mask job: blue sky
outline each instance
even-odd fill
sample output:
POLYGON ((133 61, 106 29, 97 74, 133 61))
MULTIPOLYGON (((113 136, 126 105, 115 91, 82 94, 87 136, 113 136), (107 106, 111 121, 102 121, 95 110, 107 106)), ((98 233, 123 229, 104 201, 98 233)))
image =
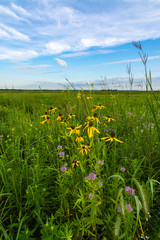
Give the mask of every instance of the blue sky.
POLYGON ((95 84, 95 89, 102 88, 98 85, 105 81, 107 88, 118 89, 129 89, 129 82, 126 67, 131 61, 131 67, 134 78, 133 89, 145 89, 144 76, 144 69, 139 57, 138 50, 132 45, 132 41, 141 41, 143 49, 148 55, 147 67, 152 71, 153 89, 160 89, 160 0, 59 0, 0 0, 0 88, 31 89, 38 89, 39 85, 43 89, 54 89, 61 88, 61 84, 67 85, 66 78, 73 82, 76 88, 87 88, 86 82, 95 84))

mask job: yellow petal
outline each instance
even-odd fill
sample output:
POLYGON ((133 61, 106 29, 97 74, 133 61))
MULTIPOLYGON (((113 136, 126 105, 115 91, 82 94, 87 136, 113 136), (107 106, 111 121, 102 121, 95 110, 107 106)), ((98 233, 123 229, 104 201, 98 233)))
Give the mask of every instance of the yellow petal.
POLYGON ((115 141, 122 143, 124 142, 122 141, 121 141, 116 138, 115 139, 114 137, 115 141))
POLYGON ((110 138, 105 141, 105 142, 110 141, 114 141, 110 139, 110 138))

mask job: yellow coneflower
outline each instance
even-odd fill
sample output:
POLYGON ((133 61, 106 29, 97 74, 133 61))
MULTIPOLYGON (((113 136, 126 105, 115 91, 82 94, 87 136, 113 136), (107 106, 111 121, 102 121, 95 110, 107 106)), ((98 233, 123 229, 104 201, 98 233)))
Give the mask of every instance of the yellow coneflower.
POLYGON ((91 96, 87 96, 87 100, 92 99, 92 97, 91 96))
POLYGON ((82 135, 79 136, 78 135, 75 141, 78 143, 83 142, 84 142, 84 137, 83 139, 82 135))
POLYGON ((91 122, 92 118, 93 117, 88 116, 86 122, 85 120, 85 124, 89 123, 90 120, 91 122))
POLYGON ((113 132, 112 131, 111 135, 107 134, 106 133, 107 137, 100 138, 105 140, 105 142, 110 141, 112 142, 115 141, 122 143, 124 143, 116 138, 115 137, 115 133, 113 132))
POLYGON ((97 109, 95 108, 97 107, 93 106, 92 111, 93 112, 97 109))
POLYGON ((68 115, 69 119, 71 119, 76 116, 71 113, 68 115))
POLYGON ((47 113, 46 111, 45 114, 40 117, 44 117, 46 121, 47 117, 49 117, 49 115, 47 113))
POLYGON ((44 124, 46 121, 48 125, 49 123, 49 116, 47 116, 47 117, 43 122, 42 120, 41 124, 44 124))
POLYGON ((57 121, 61 121, 62 119, 62 115, 61 112, 57 118, 57 121))
POLYGON ((90 121, 96 121, 97 125, 100 124, 100 120, 97 118, 97 114, 95 113, 92 117, 88 116, 86 121, 85 122, 85 126, 87 123, 88 125, 90 121))
POLYGON ((81 93, 79 92, 78 91, 77 98, 81 98, 81 93))
POLYGON ((79 127, 80 129, 82 125, 80 125, 76 127, 73 125, 69 128, 66 128, 70 130, 69 135, 69 136, 74 133, 78 134, 78 136, 80 132, 79 127))
POLYGON ((72 164, 72 168, 76 167, 74 166, 79 166, 80 161, 78 161, 75 159, 72 164))
POLYGON ((65 120, 60 123, 62 123, 66 126, 70 123, 66 120, 65 120))
POLYGON ((97 107, 96 105, 96 109, 100 109, 105 108, 107 107, 101 105, 100 103, 97 107))
POLYGON ((56 107, 54 108, 50 107, 49 113, 50 111, 51 113, 52 114, 53 114, 57 108, 56 107))
POLYGON ((94 84, 93 83, 91 84, 92 88, 94 88, 94 84))
POLYGON ((109 114, 108 117, 104 117, 104 119, 108 120, 108 122, 112 121, 110 120, 115 121, 115 119, 111 118, 109 114))
POLYGON ((95 130, 97 133, 100 133, 99 130, 94 127, 93 126, 93 122, 89 122, 87 125, 89 126, 85 126, 85 128, 83 130, 87 127, 88 127, 88 130, 87 130, 89 138, 92 138, 94 134, 95 130))
POLYGON ((90 150, 89 148, 91 147, 88 143, 87 145, 81 144, 81 147, 77 149, 81 149, 80 150, 79 152, 82 153, 83 156, 85 152, 86 156, 90 150))
POLYGON ((94 114, 91 118, 92 121, 96 121, 97 125, 100 124, 100 121, 97 117, 97 113, 94 113, 94 114))

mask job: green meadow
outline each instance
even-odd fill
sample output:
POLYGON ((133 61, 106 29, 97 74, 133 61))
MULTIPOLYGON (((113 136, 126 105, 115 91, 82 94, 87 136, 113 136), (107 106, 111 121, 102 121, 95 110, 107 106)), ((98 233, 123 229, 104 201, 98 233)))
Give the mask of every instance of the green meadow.
POLYGON ((13 240, 33 240, 37 239, 48 240, 57 240, 61 239, 72 240, 117 240, 160 239, 160 144, 160 93, 151 91, 141 92, 130 91, 126 92, 114 91, 96 91, 91 87, 90 91, 10 91, 0 91, 0 239, 13 240))

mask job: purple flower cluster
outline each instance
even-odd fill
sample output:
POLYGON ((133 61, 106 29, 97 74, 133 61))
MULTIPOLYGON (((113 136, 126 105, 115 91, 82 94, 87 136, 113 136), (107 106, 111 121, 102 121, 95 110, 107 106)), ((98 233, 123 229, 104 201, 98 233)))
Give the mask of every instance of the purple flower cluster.
POLYGON ((104 160, 99 160, 98 163, 100 165, 104 165, 104 160))
POLYGON ((62 157, 65 155, 65 151, 64 153, 63 151, 59 153, 59 156, 62 157))
POLYGON ((128 112, 128 115, 130 115, 134 113, 135 112, 128 112))
POLYGON ((60 170, 63 171, 67 171, 67 167, 65 166, 63 166, 63 168, 62 166, 60 170))
POLYGON ((62 149, 62 145, 57 145, 57 149, 62 149))
POLYGON ((126 170, 123 166, 120 170, 122 172, 124 172, 126 170))
POLYGON ((108 133, 110 131, 114 132, 114 129, 109 128, 107 131, 107 129, 104 131, 108 133))
POLYGON ((97 184, 100 186, 103 186, 103 183, 101 182, 97 184))
POLYGON ((117 206, 118 212, 122 212, 122 210, 120 206, 117 206))
MULTIPOLYGON (((130 211, 128 212, 132 212, 133 210, 133 209, 130 204, 127 204, 125 207, 130 211)), ((117 206, 118 212, 122 212, 122 210, 120 206, 117 206)))
POLYGON ((67 166, 66 168, 67 164, 68 163, 64 163, 63 167, 60 168, 61 171, 67 171, 67 166))
POLYGON ((90 193, 88 196, 88 198, 92 199, 96 196, 92 193, 90 193))
POLYGON ((129 193, 131 195, 135 195, 135 190, 134 189, 129 187, 130 186, 126 186, 125 189, 125 191, 129 193))
POLYGON ((125 207, 130 211, 128 212, 132 212, 133 210, 133 209, 130 204, 127 204, 125 207))
POLYGON ((85 180, 92 179, 90 180, 95 180, 96 178, 97 177, 95 173, 90 173, 86 178, 85 176, 85 180))

